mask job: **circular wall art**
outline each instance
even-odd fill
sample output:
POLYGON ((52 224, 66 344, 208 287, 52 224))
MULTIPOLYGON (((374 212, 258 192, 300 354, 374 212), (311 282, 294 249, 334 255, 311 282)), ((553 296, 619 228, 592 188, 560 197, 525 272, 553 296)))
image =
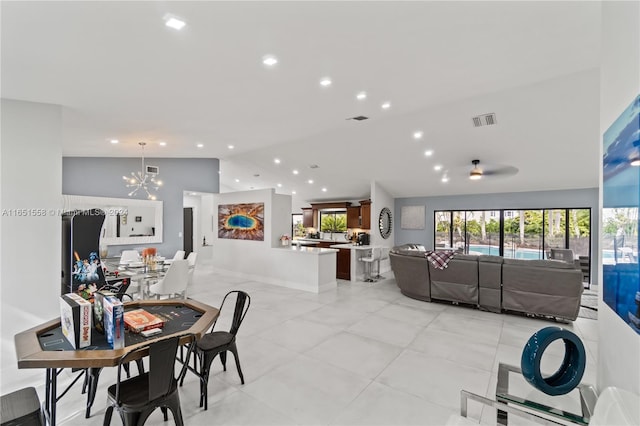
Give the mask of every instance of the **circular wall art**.
POLYGON ((385 239, 389 238, 391 234, 392 228, 392 215, 390 209, 385 206, 381 211, 379 217, 379 227, 380 235, 385 239))

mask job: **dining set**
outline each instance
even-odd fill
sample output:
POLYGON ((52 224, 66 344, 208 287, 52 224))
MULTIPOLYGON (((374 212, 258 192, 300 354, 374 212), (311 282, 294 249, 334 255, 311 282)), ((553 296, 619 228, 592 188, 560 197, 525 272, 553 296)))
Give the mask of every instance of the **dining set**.
POLYGON ((187 289, 192 282, 197 260, 197 253, 191 252, 185 259, 185 251, 181 250, 176 251, 175 255, 170 259, 159 256, 154 248, 146 248, 140 253, 136 250, 124 250, 120 257, 102 259, 103 268, 110 274, 131 280, 126 292, 132 299, 145 299, 153 298, 157 299, 176 297, 185 298, 187 289))

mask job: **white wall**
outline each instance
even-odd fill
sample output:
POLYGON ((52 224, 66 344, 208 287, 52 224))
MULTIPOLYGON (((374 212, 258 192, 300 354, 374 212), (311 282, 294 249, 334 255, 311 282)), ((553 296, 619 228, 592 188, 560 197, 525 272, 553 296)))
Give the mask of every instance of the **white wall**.
MULTIPOLYGON (((394 203, 394 199, 389 192, 378 183, 373 181, 371 185, 371 198, 372 202, 371 207, 371 212, 370 245, 392 248, 394 244, 395 228, 394 226, 395 222, 392 216, 392 231, 390 236, 386 239, 382 238, 379 231, 379 216, 382 208, 386 207, 390 209, 393 215, 395 210, 394 203)), ((381 261, 380 268, 380 273, 382 273, 390 270, 390 260, 381 261)))
POLYGON ((291 196, 274 193, 274 189, 213 194, 213 213, 216 220, 216 230, 212 239, 213 249, 213 268, 218 271, 249 279, 253 279, 281 286, 316 292, 336 286, 335 272, 336 268, 336 253, 322 255, 312 254, 280 247, 280 238, 281 234, 290 234, 291 208, 291 196), (241 240, 218 238, 217 225, 218 206, 222 204, 257 203, 264 203, 264 241, 241 240))
POLYGON ((17 370, 13 337, 17 333, 59 316, 58 298, 60 294, 61 260, 61 218, 58 214, 62 204, 62 110, 59 106, 2 99, 0 162, 0 208, 3 213, 0 222, 2 236, 0 246, 0 293, 2 350, 0 379, 2 395, 14 389, 26 378, 37 374, 38 380, 42 378, 42 370, 17 370), (14 216, 15 209, 36 209, 26 216, 14 216))
MULTIPOLYGON (((625 109, 640 92, 640 28, 638 24, 640 17, 640 2, 602 2, 602 44, 600 129, 602 134, 625 109)), ((617 386, 640 394, 640 336, 619 318, 601 299, 599 305, 599 337, 598 376, 597 383, 599 390, 609 386, 617 386)), ((602 164, 600 170, 600 188, 602 188, 602 164)), ((602 265, 600 261, 598 275, 602 277, 602 265)), ((600 208, 602 208, 602 193, 600 193, 600 208)))

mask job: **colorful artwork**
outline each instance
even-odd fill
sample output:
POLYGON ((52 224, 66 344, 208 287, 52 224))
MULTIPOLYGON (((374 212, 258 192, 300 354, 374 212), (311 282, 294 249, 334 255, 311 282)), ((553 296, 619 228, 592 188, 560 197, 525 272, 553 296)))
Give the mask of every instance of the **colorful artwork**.
POLYGON ((601 255, 603 266, 603 301, 640 335, 640 265, 638 257, 638 247, 640 243, 639 231, 640 225, 638 212, 640 208, 640 95, 625 110, 603 135, 603 209, 602 213, 603 235, 601 246, 601 255))
POLYGON ((236 239, 260 241, 264 241, 264 203, 249 203, 247 204, 227 204, 218 206, 218 237, 228 239, 236 239))

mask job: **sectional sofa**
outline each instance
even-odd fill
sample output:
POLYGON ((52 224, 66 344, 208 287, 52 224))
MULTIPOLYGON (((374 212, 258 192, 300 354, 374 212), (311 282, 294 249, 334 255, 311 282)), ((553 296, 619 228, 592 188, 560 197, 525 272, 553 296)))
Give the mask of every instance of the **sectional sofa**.
POLYGON ((407 244, 392 248, 390 255, 391 267, 401 292, 406 296, 424 301, 439 300, 473 305, 479 308, 495 312, 516 312, 573 321, 578 315, 583 287, 581 271, 572 265, 565 262, 552 260, 525 260, 504 258, 497 256, 455 254, 445 269, 438 269, 425 257, 426 251, 421 245, 407 244))

